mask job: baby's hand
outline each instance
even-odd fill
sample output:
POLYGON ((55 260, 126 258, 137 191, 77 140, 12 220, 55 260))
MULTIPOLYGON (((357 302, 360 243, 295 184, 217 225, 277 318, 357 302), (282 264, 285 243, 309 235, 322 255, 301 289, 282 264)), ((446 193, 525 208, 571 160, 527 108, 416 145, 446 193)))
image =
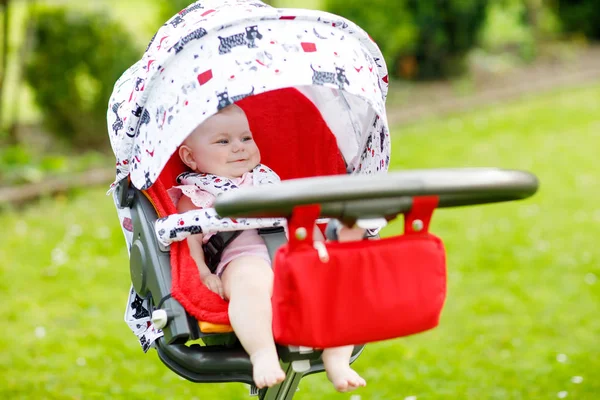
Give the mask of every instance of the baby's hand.
POLYGON ((207 274, 206 276, 202 278, 203 283, 213 292, 217 294, 222 298, 224 299, 224 294, 222 282, 220 278, 216 275, 212 274, 207 274))

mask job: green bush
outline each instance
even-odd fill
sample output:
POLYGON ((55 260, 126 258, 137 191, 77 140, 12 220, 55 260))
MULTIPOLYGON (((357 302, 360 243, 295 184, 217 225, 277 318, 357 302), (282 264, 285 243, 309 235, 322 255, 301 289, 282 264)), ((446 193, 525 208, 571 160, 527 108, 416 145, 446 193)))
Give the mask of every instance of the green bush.
POLYGON ((170 0, 168 1, 161 1, 159 5, 159 18, 161 23, 162 23, 168 20, 177 13, 185 8, 194 2, 196 0, 170 0))
POLYGON ((106 124, 106 111, 109 98, 115 82, 122 73, 142 55, 135 49, 129 36, 121 26, 103 14, 68 10, 64 8, 50 7, 39 10, 36 16, 33 48, 27 61, 25 76, 34 91, 35 100, 42 112, 45 124, 49 132, 77 147, 88 147, 108 144, 106 124))
POLYGON ((61 169, 64 165, 64 158, 48 155, 41 157, 35 157, 30 148, 23 145, 13 145, 0 148, 0 186, 17 184, 31 182, 39 182, 43 177, 45 172, 55 172, 61 169))
POLYGON ((325 0, 324 9, 335 14, 340 15, 354 22, 366 31, 376 42, 380 48, 386 61, 391 73, 398 72, 398 68, 394 68, 396 63, 403 57, 413 54, 416 48, 416 43, 418 39, 419 31, 407 1, 403 0, 372 0, 367 4, 360 0, 325 0))
POLYGON ((480 46, 486 51, 493 54, 513 56, 524 61, 532 61, 536 55, 536 34, 535 27, 529 22, 528 9, 524 0, 503 0, 491 3, 488 8, 488 15, 486 23, 481 32, 480 37, 480 46))
POLYGON ((554 9, 563 26, 565 31, 571 33, 581 33, 591 39, 600 39, 600 2, 597 0, 554 0, 554 9))
POLYGON ((463 69, 464 56, 476 43, 477 35, 485 20, 488 0, 442 0, 430 1, 408 0, 372 0, 367 3, 359 0, 325 0, 325 8, 329 11, 343 16, 355 22, 369 33, 381 48, 391 74, 397 77, 426 79, 451 76, 460 73, 463 69))

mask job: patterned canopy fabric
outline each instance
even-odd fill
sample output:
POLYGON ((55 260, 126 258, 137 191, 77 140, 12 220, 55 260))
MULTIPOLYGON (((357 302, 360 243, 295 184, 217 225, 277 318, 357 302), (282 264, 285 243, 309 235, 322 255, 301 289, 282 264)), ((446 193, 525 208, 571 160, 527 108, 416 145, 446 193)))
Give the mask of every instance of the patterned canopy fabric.
POLYGON ((170 157, 194 128, 219 110, 246 97, 278 89, 294 87, 315 104, 336 139, 349 171, 353 173, 386 172, 389 163, 390 145, 385 107, 388 79, 386 66, 378 47, 360 27, 341 17, 320 11, 272 8, 257 0, 202 0, 194 3, 174 16, 158 30, 141 59, 127 70, 116 83, 108 108, 108 129, 112 148, 116 157, 116 177, 114 185, 128 176, 137 188, 146 189, 153 184, 170 157))

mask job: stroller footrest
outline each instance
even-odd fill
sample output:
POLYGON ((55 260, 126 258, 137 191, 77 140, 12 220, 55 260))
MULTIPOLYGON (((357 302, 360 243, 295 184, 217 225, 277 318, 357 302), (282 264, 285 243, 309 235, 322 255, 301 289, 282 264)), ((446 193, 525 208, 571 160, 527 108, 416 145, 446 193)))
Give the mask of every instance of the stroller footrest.
MULTIPOLYGON (((238 382, 253 385, 252 367, 248 354, 240 347, 208 346, 173 344, 169 345, 164 338, 159 338, 155 343, 160 360, 177 374, 192 382, 203 383, 238 382)), ((320 358, 321 351, 315 351, 310 355, 305 354, 295 360, 303 359, 309 362, 309 369, 303 368, 296 372, 302 375, 310 375, 324 370, 323 364, 320 358)), ((365 346, 355 346, 350 362, 354 362, 365 346)), ((290 363, 282 353, 283 346, 278 346, 278 352, 282 361, 286 364, 290 363)))
POLYGON ((218 346, 204 346, 196 345, 188 346, 180 344, 168 345, 162 337, 155 342, 158 354, 162 362, 179 375, 193 382, 201 383, 238 382, 249 384, 253 384, 252 375, 252 366, 248 355, 241 347, 229 348, 218 346))

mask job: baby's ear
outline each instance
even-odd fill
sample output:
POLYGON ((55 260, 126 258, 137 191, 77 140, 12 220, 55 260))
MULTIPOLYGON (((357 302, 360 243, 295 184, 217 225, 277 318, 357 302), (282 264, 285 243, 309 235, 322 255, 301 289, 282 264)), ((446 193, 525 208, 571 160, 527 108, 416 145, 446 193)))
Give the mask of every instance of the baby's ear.
POLYGON ((195 171, 196 169, 196 163, 194 159, 192 150, 186 145, 181 145, 178 151, 180 158, 191 170, 195 171))

